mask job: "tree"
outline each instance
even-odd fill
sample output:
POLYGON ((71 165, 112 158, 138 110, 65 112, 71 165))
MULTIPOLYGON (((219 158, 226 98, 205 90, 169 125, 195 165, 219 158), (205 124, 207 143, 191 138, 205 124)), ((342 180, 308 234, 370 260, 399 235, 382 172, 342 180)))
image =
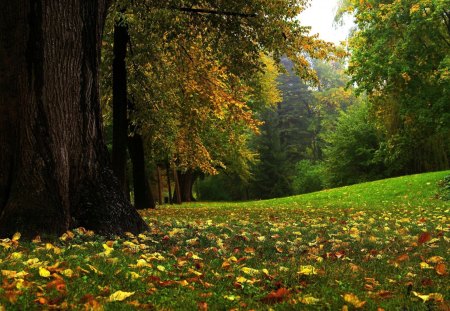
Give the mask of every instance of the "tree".
POLYGON ((389 165, 397 167, 397 173, 409 173, 445 169, 450 166, 450 111, 449 107, 450 81, 450 1, 419 1, 415 0, 393 1, 369 0, 371 1, 347 0, 343 6, 355 14, 357 28, 350 41, 350 49, 352 54, 349 65, 349 71, 352 76, 352 82, 357 84, 360 92, 367 92, 373 107, 372 114, 378 122, 378 127, 383 130, 388 140, 385 145, 386 161, 389 165))
POLYGON ((109 167, 109 158, 103 139, 98 90, 98 72, 101 36, 107 8, 104 0, 90 1, 52 2, 19 0, 2 2, 0 6, 0 92, 0 141, 3 149, 0 155, 0 232, 3 236, 19 231, 29 237, 42 233, 59 234, 73 227, 83 226, 103 234, 121 234, 127 231, 138 233, 146 228, 145 223, 127 201, 117 181, 109 167))
POLYGON ((382 141, 378 135, 374 122, 370 122, 369 109, 366 103, 361 103, 351 107, 345 112, 342 111, 337 121, 335 129, 324 134, 326 145, 324 149, 325 159, 324 163, 326 180, 325 183, 331 187, 340 186, 358 183, 384 177, 387 171, 383 162, 383 158, 379 156, 380 145, 382 141))

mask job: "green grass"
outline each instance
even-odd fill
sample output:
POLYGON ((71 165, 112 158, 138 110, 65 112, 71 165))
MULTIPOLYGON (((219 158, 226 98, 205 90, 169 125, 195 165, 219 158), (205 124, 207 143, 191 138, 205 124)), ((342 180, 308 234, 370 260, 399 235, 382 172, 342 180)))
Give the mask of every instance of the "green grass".
POLYGON ((359 306, 368 310, 432 310, 449 308, 450 290, 448 272, 450 241, 450 201, 439 200, 437 182, 450 173, 449 171, 395 178, 280 199, 239 203, 196 203, 179 206, 163 206, 156 210, 142 212, 144 219, 149 223, 150 231, 138 236, 108 241, 90 232, 75 230, 68 236, 47 243, 0 240, 0 268, 2 272, 0 303, 6 310, 26 310, 55 308, 80 309, 129 310, 154 308, 158 310, 195 310, 207 307, 211 310, 262 310, 271 308, 277 310, 340 310, 345 305, 351 310, 359 306), (135 293, 122 301, 111 301, 110 296, 118 291, 135 293), (38 273, 43 267, 52 274, 47 277, 38 273))

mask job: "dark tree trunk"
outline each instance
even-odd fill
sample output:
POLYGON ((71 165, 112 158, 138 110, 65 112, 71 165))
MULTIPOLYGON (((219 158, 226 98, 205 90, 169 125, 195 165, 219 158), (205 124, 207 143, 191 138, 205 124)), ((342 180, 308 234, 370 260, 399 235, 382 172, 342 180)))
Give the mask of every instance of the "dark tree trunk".
POLYGON ((45 233, 59 234, 73 227, 82 226, 102 234, 121 234, 127 231, 137 233, 148 228, 126 199, 117 181, 109 167, 109 159, 103 139, 98 89, 98 71, 101 35, 107 9, 105 0, 90 1, 78 0, 66 1, 16 0, 0 2, 0 143, 0 235, 7 236, 19 230, 26 238, 45 233))
POLYGON ((169 204, 173 204, 172 195, 171 187, 170 170, 170 164, 168 160, 166 162, 167 183, 168 183, 168 198, 169 204))
POLYGON ((158 189, 158 199, 159 205, 161 205, 163 204, 162 191, 162 184, 161 173, 159 165, 157 165, 157 171, 158 189))
POLYGON ((183 173, 179 171, 178 172, 178 178, 180 187, 181 201, 184 202, 189 202, 193 201, 192 191, 195 177, 193 171, 189 170, 183 173))
POLYGON ((133 169, 134 200, 134 205, 136 209, 140 209, 155 208, 155 204, 152 192, 151 191, 148 180, 145 167, 145 158, 142 138, 140 134, 135 133, 134 135, 128 138, 128 146, 132 163, 133 169))
POLYGON ((174 178, 175 188, 173 198, 173 202, 176 204, 182 204, 183 201, 182 200, 181 196, 180 185, 178 176, 178 172, 174 166, 173 170, 173 174, 174 178))
POLYGON ((129 38, 127 26, 126 26, 121 19, 114 26, 114 43, 113 52, 114 56, 112 69, 113 75, 113 133, 112 156, 112 165, 114 173, 118 179, 121 188, 125 191, 127 153, 126 153, 128 133, 127 100, 127 74, 126 63, 127 45, 129 38))

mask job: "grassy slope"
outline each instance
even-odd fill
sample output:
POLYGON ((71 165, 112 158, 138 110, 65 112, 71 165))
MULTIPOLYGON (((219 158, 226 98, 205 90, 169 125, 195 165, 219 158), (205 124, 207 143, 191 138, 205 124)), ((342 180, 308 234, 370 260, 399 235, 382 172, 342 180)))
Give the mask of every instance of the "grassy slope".
POLYGON ((50 307, 71 309, 94 308, 102 305, 105 310, 121 310, 152 307, 168 310, 193 310, 207 307, 211 310, 238 309, 274 309, 285 310, 322 309, 337 310, 347 305, 350 310, 359 305, 369 310, 384 309, 425 310, 449 307, 450 293, 448 274, 450 239, 450 203, 436 199, 437 181, 449 173, 449 171, 402 177, 335 189, 299 196, 271 200, 239 203, 204 203, 186 204, 179 207, 165 206, 153 211, 143 211, 142 215, 150 225, 151 231, 138 237, 107 241, 100 237, 78 230, 64 239, 56 239, 49 244, 0 240, 0 266, 3 282, 0 291, 0 311, 3 304, 7 310, 37 309, 50 307), (111 302, 109 296, 118 290, 135 293, 121 302, 111 302), (41 267, 51 272, 51 276, 38 273, 41 267))

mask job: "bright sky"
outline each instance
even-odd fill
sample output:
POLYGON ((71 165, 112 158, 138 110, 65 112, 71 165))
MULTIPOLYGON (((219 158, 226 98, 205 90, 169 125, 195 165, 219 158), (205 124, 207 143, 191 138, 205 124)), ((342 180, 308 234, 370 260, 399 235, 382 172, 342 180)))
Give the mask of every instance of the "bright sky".
POLYGON ((333 25, 334 18, 337 7, 338 0, 310 0, 311 6, 306 9, 300 16, 301 25, 312 26, 311 33, 313 34, 318 33, 321 39, 337 43, 346 39, 350 29, 353 25, 351 17, 347 17, 343 26, 333 25))

